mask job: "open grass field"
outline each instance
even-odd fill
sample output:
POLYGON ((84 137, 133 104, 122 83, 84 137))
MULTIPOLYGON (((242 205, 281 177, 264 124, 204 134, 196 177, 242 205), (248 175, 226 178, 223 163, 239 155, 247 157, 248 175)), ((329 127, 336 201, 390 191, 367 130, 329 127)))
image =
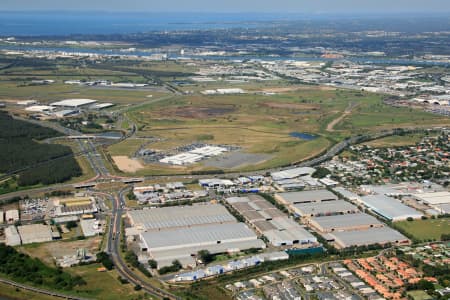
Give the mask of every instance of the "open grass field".
POLYGON ((19 300, 25 299, 36 300, 55 300, 55 298, 37 293, 21 289, 17 289, 14 287, 1 283, 0 284, 0 299, 2 299, 2 296, 7 297, 8 300, 10 299, 19 300))
MULTIPOLYGON (((190 63, 170 61, 152 62, 114 60, 93 64, 87 64, 66 60, 51 62, 43 60, 35 61, 24 61, 10 68, 0 70, 0 99, 36 99, 46 103, 67 98, 89 98, 116 103, 116 107, 107 110, 126 114, 127 118, 116 124, 125 129, 134 123, 138 126, 137 137, 111 146, 106 150, 109 156, 132 156, 143 145, 155 150, 169 152, 178 147, 196 142, 238 146, 244 154, 264 155, 266 159, 225 169, 235 171, 268 168, 291 164, 321 153, 325 149, 351 135, 399 127, 450 125, 450 119, 404 108, 394 108, 383 104, 383 95, 364 92, 298 84, 282 79, 264 81, 232 82, 221 80, 214 82, 194 82, 190 79, 199 71, 212 68, 211 63, 201 61, 190 63), (138 89, 113 89, 67 85, 62 82, 69 79, 97 80, 104 79, 118 82, 155 83, 157 87, 146 90, 138 89), (248 94, 207 96, 199 93, 205 89, 228 88, 243 88, 248 94), (317 140, 307 141, 290 136, 291 132, 310 133, 318 136, 317 140), (48 85, 30 85, 31 79, 55 79, 56 83, 48 85), (171 93, 162 86, 168 84, 188 94, 184 95, 171 93), (148 137, 160 138, 159 142, 149 144, 148 137), (179 85, 178 81, 187 82, 187 85, 179 85)), ((137 175, 188 173, 194 171, 218 168, 199 163, 188 167, 174 167, 158 164, 146 165, 144 169, 136 170, 137 175)), ((407 139, 394 141, 387 139, 384 143, 407 143, 407 139)))
POLYGON ((422 241, 426 241, 431 239, 436 240, 440 240, 442 234, 450 234, 450 218, 442 218, 438 219, 434 219, 420 220, 408 221, 396 222, 395 225, 413 236, 417 239, 422 241))
POLYGON ((412 297, 413 300, 428 300, 433 299, 432 296, 428 295, 425 291, 418 290, 416 291, 410 291, 406 294, 411 297, 412 297))
MULTIPOLYGON (((306 159, 317 154, 346 137, 359 133, 397 127, 413 126, 417 124, 450 124, 449 119, 425 113, 412 113, 406 109, 395 109, 382 104, 382 95, 354 91, 340 90, 311 86, 298 86, 280 85, 278 94, 268 96, 255 93, 236 95, 221 95, 207 96, 195 93, 191 95, 173 97, 140 106, 136 109, 130 108, 127 116, 137 124, 139 129, 138 136, 145 137, 150 136, 160 138, 160 142, 152 143, 146 147, 159 151, 170 151, 177 147, 197 142, 240 146, 242 153, 270 154, 271 158, 260 163, 244 166, 238 170, 251 170, 281 166, 306 159), (310 142, 289 136, 293 132, 303 132, 316 134, 320 137, 310 142), (334 127, 330 131, 330 122, 334 127)), ((200 163, 186 167, 176 167, 158 164, 147 165, 145 169, 138 171, 138 175, 153 174, 178 174, 212 168, 200 163)), ((110 155, 132 155, 144 144, 144 140, 133 139, 113 146, 108 149, 110 155)), ((255 91, 263 89, 263 84, 258 83, 253 87, 255 91)), ((406 138, 397 143, 406 143, 406 138)), ((267 89, 274 88, 268 83, 267 89)))
POLYGON ((422 134, 407 134, 409 135, 399 136, 391 136, 375 140, 365 143, 363 144, 373 147, 377 148, 392 147, 407 146, 414 145, 419 142, 421 141, 421 139, 426 135, 422 134))

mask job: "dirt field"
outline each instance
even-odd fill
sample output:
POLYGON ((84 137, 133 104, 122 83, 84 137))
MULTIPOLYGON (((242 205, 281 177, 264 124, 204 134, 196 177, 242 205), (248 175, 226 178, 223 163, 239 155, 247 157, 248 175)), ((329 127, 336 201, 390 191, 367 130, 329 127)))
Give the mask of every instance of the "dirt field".
POLYGON ((98 249, 101 239, 100 237, 95 237, 89 239, 76 241, 66 242, 61 241, 48 243, 28 245, 20 247, 19 250, 33 257, 36 257, 40 259, 45 263, 49 265, 54 265, 54 257, 59 258, 66 255, 72 255, 76 254, 77 249, 84 248, 90 253, 97 253, 98 249))
POLYGON ((320 105, 316 104, 310 104, 292 103, 272 102, 265 102, 267 103, 263 103, 260 105, 272 108, 287 109, 310 110, 316 110, 320 109, 320 105))
POLYGON ((139 170, 144 168, 144 166, 137 160, 130 159, 129 157, 125 156, 111 156, 114 161, 117 167, 122 171, 128 173, 134 173, 139 170))
POLYGON ((161 111, 160 114, 161 116, 170 117, 193 118, 194 119, 205 119, 213 117, 221 116, 225 114, 231 113, 235 111, 235 108, 231 105, 221 107, 197 107, 187 106, 179 107, 172 109, 166 109, 161 111))
MULTIPOLYGON (((303 90, 307 90, 311 88, 308 86, 295 86, 293 87, 274 87, 262 89, 263 92, 276 93, 290 92, 294 91, 303 90)), ((320 86, 322 87, 317 87, 321 90, 336 90, 336 88, 324 86, 320 86)))

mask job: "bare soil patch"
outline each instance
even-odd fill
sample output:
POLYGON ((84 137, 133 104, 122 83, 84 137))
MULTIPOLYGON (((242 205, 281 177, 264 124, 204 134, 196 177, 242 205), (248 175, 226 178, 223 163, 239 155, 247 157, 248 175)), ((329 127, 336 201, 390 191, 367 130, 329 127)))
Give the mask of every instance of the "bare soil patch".
POLYGON ((262 104, 264 106, 272 108, 285 109, 307 110, 316 110, 320 109, 320 105, 316 104, 302 103, 289 103, 271 102, 267 102, 262 104))
POLYGON ((213 117, 216 117, 231 113, 235 111, 235 108, 231 106, 225 107, 202 107, 182 106, 184 107, 179 107, 172 109, 166 109, 163 111, 159 112, 159 115, 170 117, 177 117, 195 119, 205 119, 213 117))
POLYGON ((122 171, 128 173, 134 173, 139 170, 144 168, 144 167, 140 161, 133 159, 130 158, 126 156, 111 156, 114 161, 117 167, 122 171))

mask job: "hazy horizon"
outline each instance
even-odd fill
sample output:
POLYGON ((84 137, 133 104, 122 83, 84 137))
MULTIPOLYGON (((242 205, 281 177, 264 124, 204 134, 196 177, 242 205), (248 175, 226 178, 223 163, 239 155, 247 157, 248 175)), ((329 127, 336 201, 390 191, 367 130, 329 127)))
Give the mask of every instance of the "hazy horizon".
POLYGON ((38 2, 33 0, 3 0, 0 11, 15 11, 19 12, 36 11, 73 11, 136 12, 149 13, 153 12, 176 13, 250 13, 315 14, 393 14, 422 13, 427 14, 434 13, 441 14, 450 13, 450 2, 446 0, 430 0, 426 1, 420 0, 380 0, 376 1, 368 0, 317 0, 313 2, 301 0, 279 0, 275 2, 270 0, 250 0, 244 1, 234 0, 218 3, 206 0, 193 0, 189 1, 175 0, 158 1, 132 0, 125 1, 111 0, 99 0, 95 1, 81 0, 74 2, 69 2, 53 0, 42 0, 38 2))

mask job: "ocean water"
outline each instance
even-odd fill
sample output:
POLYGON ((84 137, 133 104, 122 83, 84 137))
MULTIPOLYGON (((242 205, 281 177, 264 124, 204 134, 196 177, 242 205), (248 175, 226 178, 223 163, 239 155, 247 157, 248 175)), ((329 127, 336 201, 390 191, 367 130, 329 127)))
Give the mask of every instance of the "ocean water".
POLYGON ((210 29, 251 28, 261 26, 271 21, 289 18, 281 15, 256 14, 184 13, 124 13, 96 12, 97 13, 69 12, 0 12, 0 36, 27 36, 50 35, 93 34, 120 34, 156 31, 193 30, 210 29))

